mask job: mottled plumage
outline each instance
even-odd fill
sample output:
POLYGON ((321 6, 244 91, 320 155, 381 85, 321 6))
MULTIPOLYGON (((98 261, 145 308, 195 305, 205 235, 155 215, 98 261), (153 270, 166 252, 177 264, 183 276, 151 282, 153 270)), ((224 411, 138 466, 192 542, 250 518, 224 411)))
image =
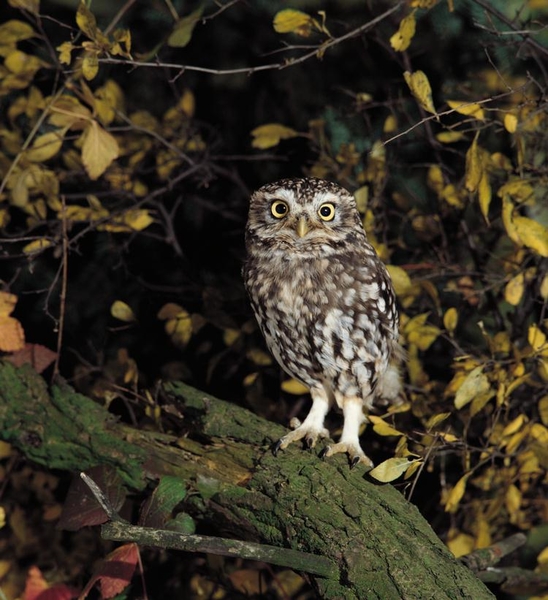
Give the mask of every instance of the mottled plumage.
POLYGON ((334 403, 341 408, 345 417, 340 443, 327 447, 324 456, 347 451, 352 463, 372 464, 361 448, 358 439, 360 426, 365 418, 363 410, 371 408, 376 397, 395 402, 401 387, 397 364, 400 354, 398 343, 398 317, 392 285, 386 269, 367 239, 352 195, 337 184, 318 179, 304 178, 282 180, 262 187, 252 195, 246 232, 247 259, 244 270, 245 284, 259 325, 271 353, 288 374, 304 383, 310 390, 313 402, 310 412, 303 423, 293 422, 294 429, 278 442, 277 449, 284 448, 294 441, 302 439, 311 447, 329 434, 324 425, 325 416, 334 403))

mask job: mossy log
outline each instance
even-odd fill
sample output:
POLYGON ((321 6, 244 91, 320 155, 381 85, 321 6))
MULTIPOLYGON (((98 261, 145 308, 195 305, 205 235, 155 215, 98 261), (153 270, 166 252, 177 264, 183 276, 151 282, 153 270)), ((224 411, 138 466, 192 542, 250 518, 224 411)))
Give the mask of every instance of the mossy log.
POLYGON ((50 387, 29 367, 15 368, 8 364, 0 364, 0 438, 15 445, 27 458, 45 467, 77 472, 102 463, 114 466, 130 489, 143 489, 150 480, 166 474, 193 481, 202 476, 218 481, 218 490, 205 506, 203 517, 217 530, 232 532, 235 538, 313 554, 331 561, 325 576, 310 576, 321 598, 392 599, 486 599, 494 597, 474 574, 453 557, 415 507, 390 485, 378 485, 367 479, 363 469, 350 470, 344 457, 339 455, 322 462, 315 454, 291 447, 276 459, 268 448, 285 430, 233 404, 217 399, 181 383, 164 384, 164 388, 183 413, 190 434, 181 438, 132 428, 118 421, 101 406, 62 383, 50 387))

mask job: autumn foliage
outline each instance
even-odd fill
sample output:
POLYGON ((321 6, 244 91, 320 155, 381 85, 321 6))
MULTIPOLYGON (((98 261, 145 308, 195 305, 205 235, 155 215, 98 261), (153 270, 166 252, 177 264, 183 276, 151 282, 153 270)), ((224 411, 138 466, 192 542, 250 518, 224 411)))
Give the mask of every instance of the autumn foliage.
MULTIPOLYGON (((134 425, 169 430, 171 423, 155 393, 155 380, 182 379, 285 424, 302 407, 306 389, 280 372, 267 352, 247 304, 239 274, 248 194, 257 186, 280 177, 306 174, 337 181, 354 192, 369 238, 388 265, 400 304, 402 341, 406 351, 406 403, 370 417, 362 443, 378 465, 371 476, 394 484, 421 509, 457 557, 519 531, 536 536, 548 520, 548 78, 548 2, 541 0, 419 0, 331 5, 313 1, 300 11, 284 2, 260 3, 115 3, 115 9, 84 1, 68 10, 55 1, 10 0, 0 11, 0 240, 3 264, 0 297, 0 349, 7 361, 31 363, 47 376, 53 371, 134 425)), ((28 550, 16 536, 22 519, 17 490, 41 496, 30 467, 16 467, 11 448, 2 448, 6 547, 34 564, 40 560, 40 549, 28 550)), ((22 571, 0 561, 1 574, 15 598, 27 584, 26 598, 41 598, 29 587, 47 585, 36 565, 22 571)), ((87 564, 67 571, 59 599, 87 578, 121 592, 130 579, 108 583, 87 564)), ((535 547, 533 568, 548 571, 547 529, 535 547)), ((243 584, 233 572, 232 589, 243 590, 252 576, 241 568, 243 584)), ((63 494, 48 490, 48 503, 59 506, 63 494)), ((130 546, 132 571, 137 561, 136 550, 130 546)))

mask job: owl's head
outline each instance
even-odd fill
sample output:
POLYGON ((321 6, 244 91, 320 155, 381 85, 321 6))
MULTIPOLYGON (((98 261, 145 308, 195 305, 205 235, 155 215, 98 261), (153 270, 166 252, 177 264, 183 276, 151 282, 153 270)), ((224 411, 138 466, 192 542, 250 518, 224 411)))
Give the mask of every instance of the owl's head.
POLYGON ((274 247, 305 253, 320 247, 331 247, 349 241, 349 236, 364 235, 359 214, 353 196, 346 190, 337 184, 317 178, 296 178, 282 180, 263 186, 254 193, 251 198, 246 235, 248 245, 264 242, 274 247))

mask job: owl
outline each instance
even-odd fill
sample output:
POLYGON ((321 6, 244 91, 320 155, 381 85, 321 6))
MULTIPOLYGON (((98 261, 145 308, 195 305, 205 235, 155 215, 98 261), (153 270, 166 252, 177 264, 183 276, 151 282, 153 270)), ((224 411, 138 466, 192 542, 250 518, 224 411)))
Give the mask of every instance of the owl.
POLYGON ((402 389, 398 365, 401 355, 398 339, 398 315, 394 293, 389 274, 366 236, 353 196, 337 184, 317 178, 283 179, 263 186, 252 195, 246 229, 246 260, 243 272, 245 284, 257 321, 271 353, 286 372, 309 388, 312 400, 310 411, 302 423, 293 418, 291 425, 294 429, 279 440, 274 448, 275 453, 300 439, 309 447, 314 447, 318 439, 330 437, 323 423, 329 410, 335 406, 342 410, 344 421, 340 441, 323 449, 322 457, 346 452, 352 467, 361 462, 369 467, 373 464, 360 446, 359 431, 366 418, 364 411, 372 408, 376 400, 396 402, 402 389))

